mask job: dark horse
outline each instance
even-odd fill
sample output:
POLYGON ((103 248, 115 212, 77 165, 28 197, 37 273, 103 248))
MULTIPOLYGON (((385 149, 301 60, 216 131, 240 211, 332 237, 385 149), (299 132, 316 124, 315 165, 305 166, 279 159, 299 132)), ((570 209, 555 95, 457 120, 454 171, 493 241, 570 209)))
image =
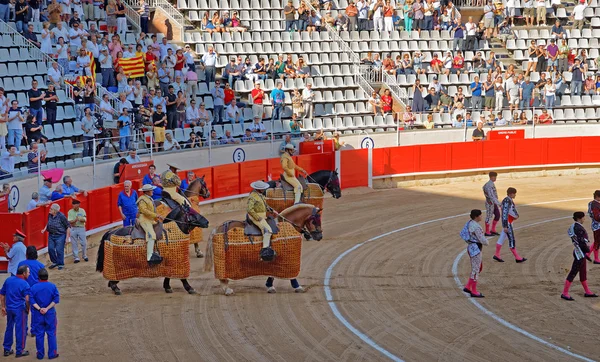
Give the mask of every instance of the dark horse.
MULTIPOLYGON (((176 222, 178 227, 183 233, 188 234, 196 227, 207 228, 209 224, 208 220, 193 209, 186 205, 183 206, 170 199, 161 199, 160 201, 165 202, 172 211, 165 218, 165 222, 176 222)), ((96 268, 96 272, 102 272, 104 268, 104 245, 105 241, 110 240, 111 235, 122 236, 126 236, 131 235, 133 227, 121 227, 104 234, 99 247, 96 268)), ((108 285, 116 295, 120 295, 121 291, 117 285, 119 281, 109 281, 108 285)), ((190 294, 195 294, 196 292, 188 283, 187 279, 181 279, 183 285, 186 291, 190 294)), ((163 287, 168 294, 173 292, 170 286, 170 278, 164 278, 163 287)))
MULTIPOLYGON (((195 179, 191 182, 185 191, 183 191, 183 195, 188 198, 195 196, 201 197, 205 199, 210 197, 210 193, 205 182, 205 176, 203 176, 195 179)), ((200 248, 199 243, 194 243, 194 249, 197 257, 200 258, 204 256, 200 248)))
MULTIPOLYGON (((341 191, 338 173, 337 170, 321 170, 313 173, 307 176, 306 180, 310 183, 315 183, 320 185, 323 190, 330 192, 332 196, 336 199, 341 198, 341 191)), ((271 188, 277 188, 277 180, 273 180, 268 182, 271 188)))

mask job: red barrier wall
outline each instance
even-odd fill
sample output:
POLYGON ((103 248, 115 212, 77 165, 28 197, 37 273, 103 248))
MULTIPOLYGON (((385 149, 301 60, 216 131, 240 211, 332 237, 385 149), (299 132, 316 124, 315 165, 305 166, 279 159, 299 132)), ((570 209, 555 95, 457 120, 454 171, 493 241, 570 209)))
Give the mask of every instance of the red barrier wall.
POLYGON ((240 194, 240 178, 239 163, 233 163, 235 164, 222 165, 213 167, 213 191, 210 192, 214 194, 214 198, 220 198, 240 194))
POLYGON ((359 149, 357 150, 352 150, 341 152, 340 171, 341 185, 342 189, 354 187, 368 186, 368 149, 359 149))
MULTIPOLYGON (((88 191, 88 197, 89 205, 88 209, 91 211, 88 218, 87 228, 91 229, 106 225, 113 221, 111 211, 115 207, 111 203, 111 187, 104 187, 104 188, 88 191)), ((116 197, 114 201, 116 202, 116 197)))
POLYGON ((252 191, 250 184, 255 181, 260 180, 267 181, 267 160, 257 160, 255 161, 250 161, 239 163, 240 167, 240 181, 241 193, 248 193, 252 191))

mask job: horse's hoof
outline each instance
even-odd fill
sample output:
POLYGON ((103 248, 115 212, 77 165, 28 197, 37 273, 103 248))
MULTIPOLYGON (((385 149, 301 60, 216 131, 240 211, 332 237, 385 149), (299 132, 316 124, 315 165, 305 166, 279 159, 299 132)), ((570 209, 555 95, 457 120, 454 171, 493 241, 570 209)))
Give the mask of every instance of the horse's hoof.
POLYGON ((187 290, 188 294, 195 295, 193 294, 197 294, 198 293, 194 290, 196 289, 191 288, 187 290))
POLYGON ((118 296, 121 295, 122 295, 122 294, 121 290, 114 290, 114 294, 118 296))
POLYGON ((301 286, 298 287, 294 289, 295 291, 295 293, 304 293, 307 291, 301 286))
POLYGON ((196 253, 197 258, 203 258, 204 256, 204 254, 200 251, 196 253))
POLYGON ((267 292, 268 293, 272 294, 276 293, 276 289, 273 287, 268 287, 267 292))
POLYGON ((228 296, 233 295, 234 293, 234 292, 231 288, 227 288, 225 291, 225 295, 228 296))
POLYGON ((173 293, 173 290, 170 288, 165 288, 165 292, 169 294, 173 293))

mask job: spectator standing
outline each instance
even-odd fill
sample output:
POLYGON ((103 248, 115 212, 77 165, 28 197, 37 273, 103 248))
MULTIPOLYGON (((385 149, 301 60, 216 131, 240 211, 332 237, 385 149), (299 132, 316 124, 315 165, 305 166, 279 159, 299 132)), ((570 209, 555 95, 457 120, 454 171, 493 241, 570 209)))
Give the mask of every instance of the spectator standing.
POLYGON ((525 77, 525 81, 521 84, 520 89, 520 90, 521 109, 530 109, 531 107, 531 102, 533 95, 533 91, 535 87, 534 83, 530 81, 530 77, 525 77))
POLYGON ((26 246, 24 245, 24 241, 26 236, 23 232, 17 229, 13 235, 13 245, 9 247, 8 243, 0 243, 0 245, 4 250, 6 257, 8 260, 8 265, 7 270, 12 276, 16 276, 19 264, 26 259, 26 246))
POLYGON ((490 75, 488 75, 486 81, 483 86, 484 88, 485 100, 484 102, 486 111, 492 112, 495 106, 495 100, 494 81, 493 83, 490 75))
POLYGON ((27 14, 29 9, 29 7, 25 2, 24 0, 18 0, 14 6, 15 17, 16 27, 18 32, 21 33, 23 32, 23 25, 26 21, 27 14))
POLYGON ((71 226, 71 238, 70 238, 74 260, 74 263, 80 263, 79 254, 79 247, 81 245, 82 257, 86 262, 89 260, 87 256, 87 246, 86 229, 85 227, 87 219, 86 211, 80 207, 81 202, 76 199, 72 199, 72 208, 68 212, 68 220, 71 226))
MULTIPOLYGON (((477 29, 477 25, 474 21, 473 23, 473 19, 471 16, 468 18, 468 22, 465 24, 466 36, 466 43, 465 50, 468 51, 474 51, 475 49, 476 37, 477 29)), ((457 26, 460 26, 460 22, 458 20, 457 22, 457 26)))
POLYGON ((132 185, 131 181, 127 180, 124 183, 124 190, 119 194, 117 203, 123 222, 124 227, 130 226, 134 226, 136 217, 138 212, 137 203, 138 196, 135 190, 132 190, 132 185))
MULTIPOLYGON (((52 126, 56 121, 57 109, 57 103, 59 99, 55 91, 55 86, 53 83, 49 83, 47 92, 46 92, 44 97, 46 114, 46 122, 52 126)), ((38 120, 40 125, 42 124, 41 120, 38 120)), ((52 63, 55 64, 57 63, 52 63)))
POLYGON ((127 108, 123 108, 121 116, 118 118, 119 140, 119 151, 124 152, 129 149, 131 137, 131 119, 128 113, 127 108))
POLYGON ((125 165, 129 163, 127 161, 125 158, 121 158, 120 161, 115 164, 113 168, 113 180, 114 184, 116 184, 120 183, 120 178, 125 165))
POLYGON ((177 128, 177 111, 176 107, 177 100, 177 96, 174 91, 174 87, 170 84, 168 87, 168 93, 165 98, 166 102, 167 122, 166 129, 172 130, 177 128))
POLYGON ((19 152, 14 145, 9 145, 4 149, 0 149, 0 179, 4 179, 12 177, 14 170, 15 165, 17 162, 17 158, 21 156, 22 152, 23 153, 27 151, 19 152))
POLYGON ((83 157, 90 157, 94 156, 93 141, 95 137, 95 132, 94 119, 92 116, 92 112, 90 108, 86 107, 84 111, 85 113, 81 120, 81 128, 84 132, 83 139, 84 137, 83 146, 83 157))
POLYGON ((218 54, 214 52, 213 46, 208 46, 208 53, 204 54, 201 60, 202 67, 205 73, 205 80, 207 84, 215 81, 216 68, 217 56, 218 54))
POLYGON ((257 81, 254 88, 251 92, 252 105, 252 109, 253 117, 258 116, 262 118, 264 113, 264 107, 263 103, 265 96, 264 90, 261 87, 261 83, 257 81))
POLYGON ((57 349, 58 351, 56 336, 57 319, 56 315, 55 306, 59 303, 60 299, 59 293, 57 287, 52 283, 48 282, 48 271, 42 268, 38 273, 40 282, 31 287, 30 291, 31 299, 30 301, 33 311, 32 319, 36 320, 36 346, 37 352, 36 354, 38 359, 43 359, 45 355, 44 346, 44 341, 46 334, 48 337, 48 358, 53 359, 58 357, 57 349))
POLYGON ((2 314, 7 316, 7 322, 3 345, 5 357, 12 355, 15 352, 12 350, 13 338, 15 334, 16 344, 16 357, 21 357, 28 356, 29 352, 24 350, 26 344, 27 330, 26 332, 27 319, 27 315, 29 308, 29 300, 30 288, 26 280, 29 276, 29 269, 26 265, 18 268, 15 274, 6 279, 0 291, 0 303, 2 310, 2 314))
MULTIPOLYGON (((384 31, 384 23, 383 16, 384 0, 373 0, 370 6, 370 12, 374 15, 372 15, 374 31, 380 31, 378 32, 384 31)), ((422 17, 422 12, 421 15, 422 17)))
POLYGON ((313 118, 314 105, 313 104, 315 96, 315 94, 313 90, 312 89, 312 85, 311 83, 307 83, 305 88, 302 92, 302 97, 304 109, 303 112, 303 119, 306 119, 307 117, 312 120, 313 118))
POLYGON ((34 116, 39 124, 43 123, 42 122, 43 116, 42 102, 46 96, 45 92, 38 89, 38 84, 37 80, 32 80, 32 88, 28 92, 29 102, 30 104, 29 109, 29 113, 34 116))
MULTIPOLYGON (((356 4, 356 6, 358 13, 358 29, 359 31, 368 30, 369 19, 368 16, 369 9, 370 3, 369 5, 369 0, 358 0, 356 4)), ((410 32, 410 29, 406 30, 410 32)), ((407 3, 410 1, 412 0, 408 0, 407 3)))
POLYGON ((162 147, 165 139, 165 129, 167 122, 167 115, 163 111, 163 106, 159 104, 156 109, 152 116, 154 137, 155 150, 158 152, 162 147))
POLYGON ((573 8, 572 15, 573 21, 573 25, 572 29, 579 29, 580 33, 583 28, 583 27, 585 20, 585 10, 588 6, 588 3, 584 0, 580 0, 578 4, 573 8))
POLYGON ((271 98, 273 108, 271 121, 273 122, 276 118, 280 121, 281 120, 284 109, 285 94, 282 89, 283 84, 281 80, 277 84, 276 88, 272 91, 270 96, 271 98))
MULTIPOLYGON (((358 11, 357 7, 352 0, 349 0, 347 8, 346 6, 345 13, 346 15, 349 20, 349 31, 353 31, 357 30, 358 11)), ((305 29, 301 29, 299 30, 303 30, 305 29)))
POLYGON ((296 25, 296 10, 294 6, 293 7, 293 2, 292 0, 288 0, 287 5, 283 8, 284 12, 286 25, 285 31, 290 31, 297 30, 296 25))
POLYGON ((470 88, 471 86, 472 100, 471 98, 472 106, 472 110, 475 111, 480 111, 482 106, 482 93, 484 86, 483 84, 479 82, 479 78, 480 77, 476 76, 474 78, 474 82, 472 82, 470 88))
MULTIPOLYGON (((568 70, 572 73, 570 88, 571 95, 581 95, 583 81, 584 67, 582 66, 579 58, 575 58, 574 63, 568 70)), ((9 135, 10 133, 10 127, 9 129, 9 135)))
MULTIPOLYGON (((31 150, 28 154, 28 173, 35 173, 39 172, 38 161, 41 165, 41 163, 45 162, 47 154, 47 150, 42 150, 38 152, 38 143, 31 143, 31 150)), ((41 201, 47 201, 46 199, 41 201)))
POLYGON ((219 124, 223 122, 223 115, 224 101, 225 97, 224 90, 220 86, 220 81, 216 79, 215 86, 211 91, 213 98, 213 103, 214 107, 213 112, 214 112, 213 117, 213 122, 219 123, 219 124))
POLYGON ((71 226, 64 214, 60 212, 60 206, 57 204, 53 204, 50 208, 47 225, 45 227, 42 231, 43 233, 48 232, 48 250, 52 263, 52 265, 48 268, 53 269, 58 267, 58 271, 64 269, 64 248, 66 239, 70 237, 71 226))

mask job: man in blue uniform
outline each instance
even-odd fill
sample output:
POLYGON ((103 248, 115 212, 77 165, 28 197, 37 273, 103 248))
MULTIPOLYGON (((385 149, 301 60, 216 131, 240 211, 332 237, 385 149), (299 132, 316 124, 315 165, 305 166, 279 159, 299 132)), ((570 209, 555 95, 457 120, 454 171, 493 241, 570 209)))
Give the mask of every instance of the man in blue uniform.
POLYGON ((7 316, 7 322, 3 345, 4 351, 4 356, 8 356, 14 353, 12 349, 13 339, 13 334, 15 334, 16 340, 16 357, 21 357, 28 356, 29 352, 24 350, 26 342, 26 331, 27 315, 29 308, 29 297, 30 289, 29 285, 26 281, 29 275, 29 268, 26 266, 21 266, 17 271, 17 275, 6 279, 0 291, 0 302, 3 316, 7 316))
POLYGON ((48 273, 46 269, 41 269, 38 274, 40 282, 32 287, 30 291, 31 298, 32 312, 35 316, 37 333, 36 336, 37 359, 43 359, 45 354, 44 343, 44 336, 48 335, 48 358, 53 359, 58 357, 56 332, 57 320, 55 305, 59 303, 60 299, 59 293, 57 287, 52 283, 48 281, 48 273))
POLYGON ((136 191, 132 190, 132 182, 128 180, 124 182, 124 191, 121 192, 118 197, 118 206, 123 222, 123 227, 134 226, 138 211, 137 204, 138 195, 137 195, 136 191))
POLYGON ((8 266, 8 271, 11 275, 15 276, 20 262, 26 259, 26 248, 23 242, 26 236, 23 232, 17 229, 13 236, 13 244, 11 248, 5 243, 0 243, 0 245, 4 250, 6 256, 9 261, 8 266))
MULTIPOLYGON (((38 275, 39 270, 46 268, 42 263, 38 261, 38 255, 37 250, 35 246, 28 246, 26 250, 26 260, 22 261, 18 264, 18 268, 24 265, 29 268, 29 276, 26 280, 30 287, 31 287, 39 282, 38 275)), ((31 335, 34 336, 36 335, 36 331, 35 327, 36 323, 35 320, 35 316, 32 312, 31 317, 31 335)))
POLYGON ((156 175, 156 166, 154 165, 150 165, 149 168, 149 174, 148 174, 144 176, 142 181, 142 185, 148 184, 152 184, 153 180, 152 182, 153 179, 156 175))

